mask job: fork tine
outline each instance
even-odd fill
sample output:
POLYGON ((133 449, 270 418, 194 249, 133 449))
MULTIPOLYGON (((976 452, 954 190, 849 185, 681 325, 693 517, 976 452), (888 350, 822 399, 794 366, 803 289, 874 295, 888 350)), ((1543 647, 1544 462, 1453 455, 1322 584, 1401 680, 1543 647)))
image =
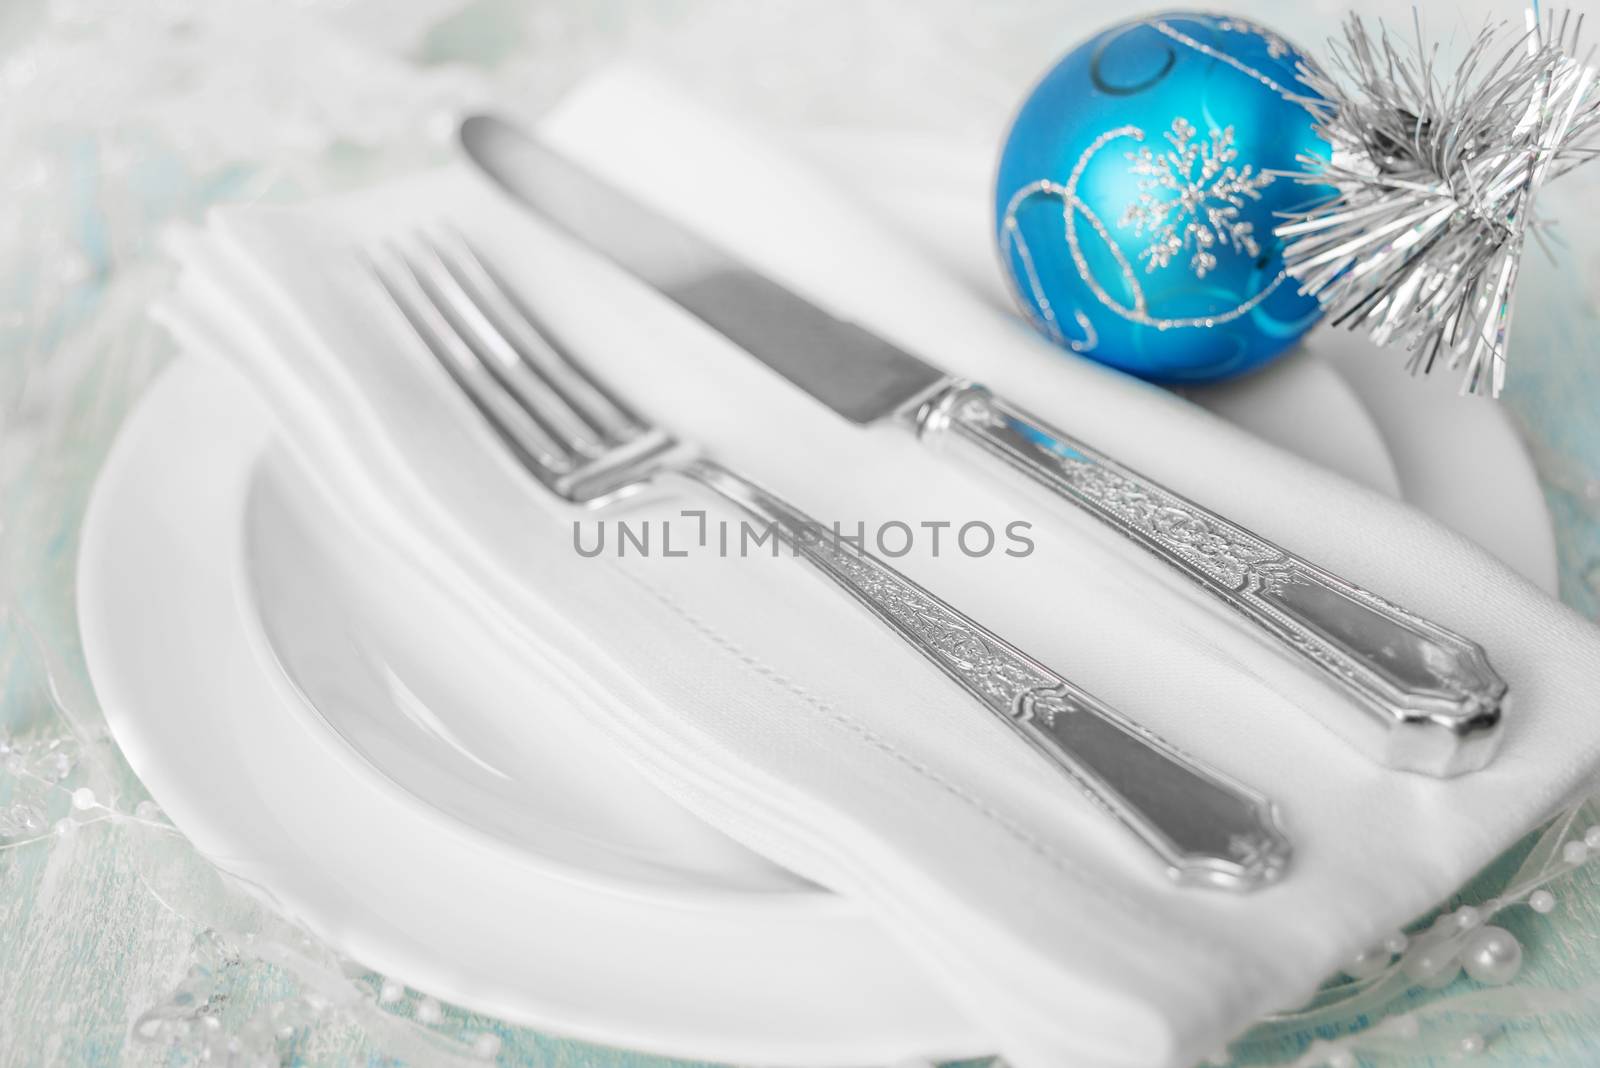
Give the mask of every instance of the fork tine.
POLYGON ((456 230, 442 225, 435 228, 434 247, 440 259, 462 288, 473 296, 484 318, 493 323, 510 352, 534 369, 565 402, 615 445, 649 430, 649 424, 573 359, 554 336, 473 249, 465 237, 456 230))
POLYGON ((486 366, 477 352, 460 337, 426 292, 412 265, 398 250, 388 247, 368 257, 370 268, 390 298, 428 350, 456 382, 493 429, 541 482, 551 485, 574 469, 575 458, 534 416, 508 394, 486 366))
POLYGON ((421 235, 415 235, 416 257, 406 256, 409 266, 443 318, 448 320, 461 340, 473 350, 480 362, 515 402, 567 451, 587 460, 603 455, 608 447, 605 432, 584 416, 536 366, 526 358, 487 315, 481 301, 465 289, 438 248, 421 235))

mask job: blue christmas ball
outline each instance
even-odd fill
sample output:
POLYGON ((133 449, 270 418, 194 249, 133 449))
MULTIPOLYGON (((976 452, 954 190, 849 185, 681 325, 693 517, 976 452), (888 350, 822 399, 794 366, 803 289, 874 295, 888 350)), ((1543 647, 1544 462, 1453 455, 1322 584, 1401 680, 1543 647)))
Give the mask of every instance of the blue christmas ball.
POLYGON ((1244 19, 1172 12, 1112 27, 1067 54, 1036 86, 1015 118, 1000 159, 996 189, 997 233, 1002 259, 1020 304, 1043 333, 1075 352, 1148 379, 1166 382, 1205 382, 1249 372, 1287 349, 1316 321, 1320 307, 1283 272, 1280 241, 1272 232, 1284 213, 1310 205, 1328 192, 1282 173, 1304 171, 1298 156, 1326 157, 1329 150, 1298 97, 1312 96, 1296 73, 1301 54, 1274 33, 1244 19))

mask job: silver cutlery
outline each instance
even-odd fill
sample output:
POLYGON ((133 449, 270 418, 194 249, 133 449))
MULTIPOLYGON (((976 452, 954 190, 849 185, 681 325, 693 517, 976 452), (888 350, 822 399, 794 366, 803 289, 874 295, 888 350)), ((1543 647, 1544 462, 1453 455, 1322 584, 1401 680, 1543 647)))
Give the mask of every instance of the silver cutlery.
POLYGON ((484 171, 536 213, 653 286, 837 413, 860 424, 899 419, 931 444, 953 438, 973 457, 1018 472, 1099 519, 1203 587, 1259 629, 1302 665, 1353 699, 1357 715, 1331 715, 1326 725, 1376 760, 1395 767, 1444 777, 1480 768, 1493 756, 1508 691, 1479 644, 1381 599, 1149 479, 977 385, 953 377, 853 323, 839 319, 642 204, 501 119, 480 115, 466 120, 459 133, 466 152, 484 171))
POLYGON ((799 510, 646 420, 584 370, 457 234, 438 234, 379 249, 371 257, 373 271, 413 331, 533 478, 549 492, 578 506, 602 506, 670 475, 710 490, 774 531, 802 557, 850 594, 1066 774, 1157 853, 1177 882, 1249 890, 1282 875, 1291 849, 1268 799, 1182 754, 871 555, 842 540, 799 510))

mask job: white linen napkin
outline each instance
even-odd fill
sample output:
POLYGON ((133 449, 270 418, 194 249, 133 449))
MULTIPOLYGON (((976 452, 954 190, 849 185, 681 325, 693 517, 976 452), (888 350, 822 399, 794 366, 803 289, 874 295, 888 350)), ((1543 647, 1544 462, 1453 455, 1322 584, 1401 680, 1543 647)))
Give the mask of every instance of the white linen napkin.
MULTIPOLYGON (((1132 465, 1362 585, 1483 642, 1516 696, 1500 755, 1487 770, 1445 782, 1378 768, 1317 724, 1344 702, 1094 522, 1048 505, 1028 487, 955 468, 897 427, 858 428, 838 419, 668 302, 541 224, 463 164, 316 206, 230 209, 176 243, 185 271, 164 315, 187 346, 221 353, 252 380, 280 418, 284 437, 345 511, 476 602, 493 623, 557 661, 593 696, 595 725, 704 818, 809 877, 867 902, 1021 1066, 1190 1065, 1268 1011, 1294 1006, 1343 961, 1447 895, 1588 780, 1600 750, 1600 632, 1470 544, 1406 506, 1261 443, 1172 395, 1058 353, 1017 320, 883 233, 869 214, 740 129, 625 71, 591 81, 549 118, 545 133, 577 158, 812 297, 950 369, 982 381, 1132 465), (619 558, 577 556, 571 515, 526 479, 402 323, 356 255, 364 245, 445 218, 466 235, 601 377, 662 424, 829 522, 1032 522, 1033 554, 971 558, 922 537, 897 567, 1186 751, 1276 798, 1297 850, 1283 882, 1249 896, 1171 886, 1150 854, 1021 741, 841 593, 790 558, 619 558)), ((679 510, 704 508, 711 524, 739 517, 710 499, 688 494, 633 504, 623 518, 675 521, 675 545, 693 545, 699 523, 679 510)))

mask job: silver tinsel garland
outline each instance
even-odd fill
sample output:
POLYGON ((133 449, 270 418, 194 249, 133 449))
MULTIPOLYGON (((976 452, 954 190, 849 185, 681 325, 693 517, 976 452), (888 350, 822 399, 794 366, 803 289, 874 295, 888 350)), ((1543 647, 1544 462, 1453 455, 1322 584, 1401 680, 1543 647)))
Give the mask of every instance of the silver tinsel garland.
POLYGON ((1542 22, 1530 10, 1525 32, 1486 26, 1454 68, 1441 73, 1437 46, 1426 46, 1417 22, 1415 43, 1402 44, 1381 25, 1375 34, 1356 16, 1347 23, 1344 40, 1332 42, 1328 71, 1301 65, 1301 79, 1317 95, 1300 101, 1312 112, 1319 132, 1332 146, 1331 160, 1302 156, 1299 181, 1332 188, 1332 195, 1279 225, 1288 273, 1320 300, 1335 324, 1368 331, 1378 343, 1402 342, 1410 349, 1409 370, 1428 372, 1440 358, 1464 374, 1463 392, 1502 391, 1514 289, 1527 235, 1539 233, 1531 202, 1539 185, 1593 155, 1587 143, 1600 123, 1600 100, 1591 63, 1575 57, 1582 19, 1563 16, 1542 22))

